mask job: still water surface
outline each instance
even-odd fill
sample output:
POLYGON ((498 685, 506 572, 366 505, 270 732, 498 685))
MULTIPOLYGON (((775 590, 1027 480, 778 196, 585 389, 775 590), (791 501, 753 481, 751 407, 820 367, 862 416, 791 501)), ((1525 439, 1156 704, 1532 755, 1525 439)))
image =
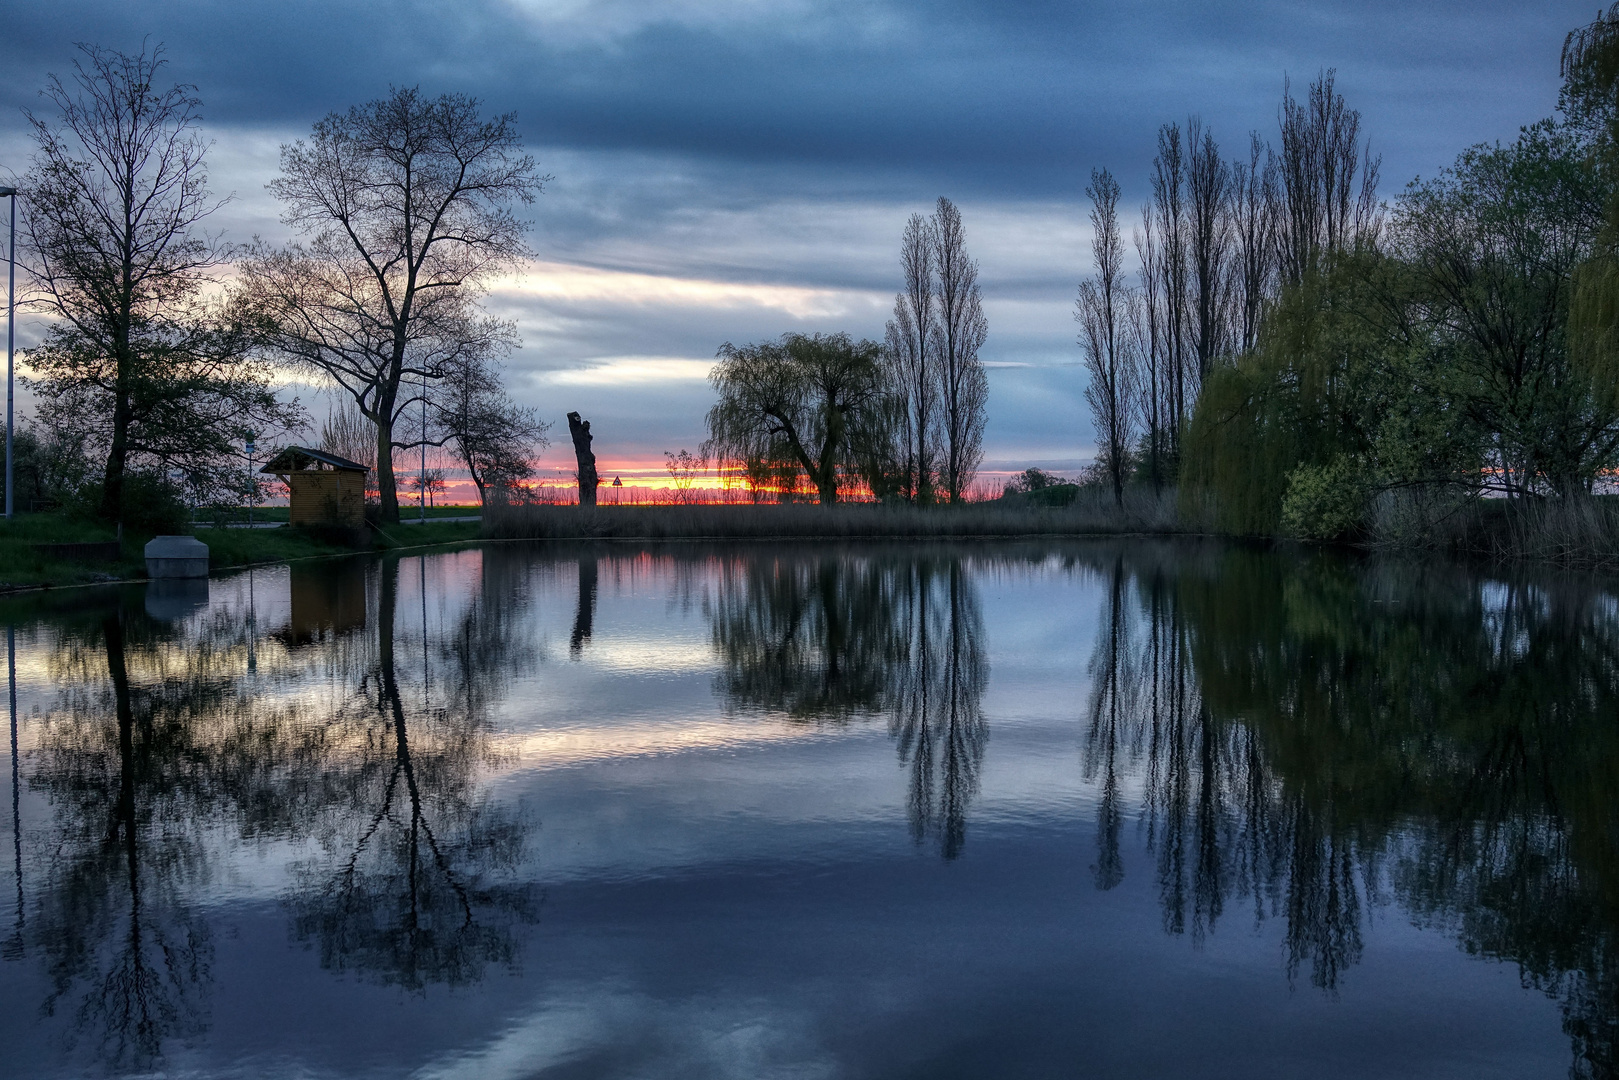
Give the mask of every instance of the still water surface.
POLYGON ((1438 566, 1137 542, 1000 546, 492 548, 408 558, 319 562, 212 579, 203 594, 111 588, 14 599, 0 613, 15 626, 16 696, 0 894, 0 1072, 7 1076, 480 1077, 1544 1077, 1612 1075, 1619 1038, 1619 601, 1592 582, 1526 581, 1438 566))

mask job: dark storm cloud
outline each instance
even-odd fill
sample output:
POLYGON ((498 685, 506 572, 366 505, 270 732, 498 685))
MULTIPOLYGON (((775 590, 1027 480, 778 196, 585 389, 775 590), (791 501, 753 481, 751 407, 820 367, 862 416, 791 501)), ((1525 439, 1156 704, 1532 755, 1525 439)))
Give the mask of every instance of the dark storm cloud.
POLYGON ((1141 171, 1157 123, 1198 111, 1233 145, 1250 126, 1270 132, 1285 72, 1301 82, 1331 65, 1389 159, 1391 179, 1433 169, 1468 141, 1501 136, 1549 111, 1556 92, 1556 50, 1567 30, 1591 14, 1585 2, 1091 5, 1067 3, 583 4, 505 3, 348 5, 294 1, 281 3, 40 3, 12 16, 3 45, 6 105, 29 102, 45 70, 63 70, 77 39, 132 49, 145 35, 168 44, 177 74, 200 85, 213 122, 299 128, 325 111, 373 96, 391 82, 467 91, 519 112, 528 139, 542 145, 649 152, 735 164, 789 166, 729 179, 730 197, 756 181, 817 186, 829 170, 858 189, 914 176, 972 193, 1024 196, 1076 191, 1092 164, 1109 161, 1125 177, 1141 171))

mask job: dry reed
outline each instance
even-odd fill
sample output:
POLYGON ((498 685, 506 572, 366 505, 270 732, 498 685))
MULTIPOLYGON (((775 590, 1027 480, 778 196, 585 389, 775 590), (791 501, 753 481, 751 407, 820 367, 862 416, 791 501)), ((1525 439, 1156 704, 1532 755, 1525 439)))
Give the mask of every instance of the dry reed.
POLYGON ((951 506, 924 507, 862 504, 816 505, 672 505, 581 508, 577 506, 515 506, 486 508, 482 535, 494 539, 742 539, 980 538, 1171 533, 1180 531, 1172 492, 1158 498, 1146 493, 1129 493, 1121 509, 1104 493, 1083 492, 1072 506, 1046 507, 1011 501, 980 502, 951 506))
POLYGON ((1373 524, 1374 547, 1440 550, 1502 562, 1521 561, 1545 563, 1573 569, 1604 571, 1619 570, 1619 501, 1612 497, 1580 497, 1521 500, 1491 499, 1455 500, 1448 507, 1437 503, 1423 512, 1407 512, 1397 528, 1389 523, 1393 515, 1382 515, 1373 524))

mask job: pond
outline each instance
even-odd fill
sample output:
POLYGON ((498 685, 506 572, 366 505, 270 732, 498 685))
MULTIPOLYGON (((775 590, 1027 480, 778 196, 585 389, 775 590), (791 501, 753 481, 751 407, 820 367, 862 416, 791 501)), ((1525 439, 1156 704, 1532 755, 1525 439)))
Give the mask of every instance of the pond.
POLYGON ((1600 583, 1307 552, 1134 540, 990 545, 505 545, 420 556, 304 562, 183 585, 72 590, 10 599, 15 681, 0 882, 0 1037, 7 1076, 478 1077, 1544 1077, 1613 1075, 1619 1043, 1619 597, 1600 583))

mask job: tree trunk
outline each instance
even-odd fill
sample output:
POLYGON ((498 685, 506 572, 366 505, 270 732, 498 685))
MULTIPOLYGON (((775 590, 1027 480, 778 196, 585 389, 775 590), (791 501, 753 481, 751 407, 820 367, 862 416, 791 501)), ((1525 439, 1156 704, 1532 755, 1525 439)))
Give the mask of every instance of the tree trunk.
POLYGON ((379 419, 376 426, 377 434, 377 447, 376 468, 381 516, 385 523, 397 524, 400 520, 396 483, 392 459, 392 423, 391 406, 385 410, 379 410, 379 419))
POLYGON ((591 449, 592 438, 589 422, 583 420, 577 411, 566 414, 576 455, 578 482, 578 505, 594 507, 596 503, 597 487, 599 483, 595 456, 591 449))
POLYGON ((101 518, 111 522, 122 523, 122 489, 126 471, 128 452, 128 434, 131 416, 131 410, 126 382, 129 363, 126 359, 119 364, 120 369, 115 389, 112 437, 104 472, 103 489, 100 511, 101 518))
POLYGON ((592 636, 594 615, 596 607, 598 582, 598 560, 593 556, 580 558, 578 564, 578 596, 575 621, 570 641, 569 653, 572 659, 579 659, 585 646, 592 636))
POLYGON ((830 505, 837 503, 837 471, 838 449, 843 443, 846 427, 842 410, 835 405, 830 408, 824 439, 817 467, 812 472, 812 477, 816 485, 819 504, 830 505))

